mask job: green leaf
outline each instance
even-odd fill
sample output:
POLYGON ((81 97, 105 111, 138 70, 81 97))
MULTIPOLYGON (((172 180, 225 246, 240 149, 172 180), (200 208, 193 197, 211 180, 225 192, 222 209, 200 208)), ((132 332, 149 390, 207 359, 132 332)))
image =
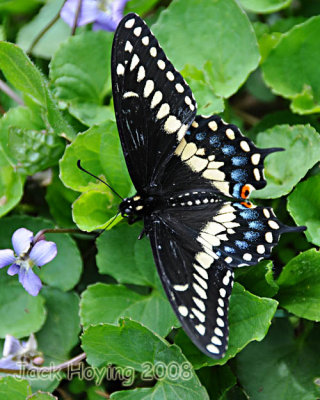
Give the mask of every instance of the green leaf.
POLYGON ((252 12, 257 13, 271 13, 280 10, 289 6, 292 1, 293 0, 240 0, 240 2, 244 8, 252 12))
POLYGON ((103 98, 110 84, 106 79, 110 79, 110 58, 112 34, 102 31, 96 31, 94 32, 86 32, 80 35, 73 36, 61 45, 55 54, 50 64, 50 77, 55 88, 54 90, 55 94, 59 99, 74 103, 79 103, 84 102, 102 105, 103 98))
POLYGON ((44 1, 42 0, 28 0, 28 3, 24 0, 1 0, 0 3, 0 11, 14 14, 19 13, 27 13, 31 11, 44 1))
POLYGON ((44 130, 38 131, 39 130, 19 129, 14 127, 9 130, 8 150, 16 158, 18 166, 20 172, 27 175, 31 175, 39 171, 44 170, 52 166, 57 164, 59 159, 63 152, 64 148, 64 143, 62 139, 52 132, 44 130))
POLYGON ((27 396, 31 395, 31 389, 28 382, 23 379, 18 379, 15 377, 6 376, 0 378, 0 398, 6 400, 26 400, 27 396))
POLYGON ((316 113, 320 111, 320 78, 318 72, 318 66, 320 62, 320 54, 318 50, 318 42, 317 38, 320 33, 320 16, 311 18, 304 23, 296 26, 291 30, 283 35, 262 66, 266 83, 271 86, 274 92, 292 101, 291 105, 292 111, 302 114, 316 113))
POLYGON ((289 193, 296 184, 305 176, 308 171, 320 158, 320 139, 319 135, 311 125, 297 125, 293 126, 285 125, 278 125, 266 131, 258 134, 256 143, 258 147, 266 148, 271 147, 283 147, 286 151, 270 155, 265 162, 265 174, 267 181, 267 185, 264 189, 253 192, 252 197, 257 198, 277 198, 289 193))
MULTIPOLYGON (((58 252, 56 257, 49 263, 44 266, 40 269, 34 267, 34 272, 38 274, 43 282, 66 291, 72 289, 79 281, 82 270, 82 262, 79 251, 74 241, 69 235, 61 233, 49 233, 45 235, 47 240, 54 241, 57 245, 58 252)), ((44 219, 25 216, 15 216, 6 218, 0 220, 0 248, 12 248, 11 239, 13 232, 19 228, 24 227, 30 230, 35 234, 42 229, 51 229, 54 227, 52 222, 44 219)), ((10 278, 12 281, 16 278, 10 278)))
POLYGON ((113 229, 102 234, 97 240, 97 246, 98 250, 97 259, 97 265, 101 274, 108 274, 115 278, 120 283, 124 283, 155 287, 159 287, 160 283, 156 268, 153 260, 150 243, 148 239, 137 240, 142 230, 142 224, 137 224, 131 225, 125 224, 121 224, 113 229))
MULTIPOLYGON (((57 15, 60 9, 63 4, 63 0, 51 0, 45 4, 32 20, 24 25, 23 26, 18 33, 17 39, 17 43, 24 51, 28 51, 33 41, 38 35, 52 20, 55 15, 57 15)), ((70 35, 71 29, 60 17, 41 38, 32 50, 32 54, 38 57, 50 59, 59 48, 62 42, 66 40, 70 35)))
POLYGON ((106 225, 109 219, 114 215, 117 210, 112 205, 113 196, 108 193, 95 190, 91 190, 84 193, 75 200, 72 207, 72 212, 73 220, 81 230, 90 232, 96 229, 103 229, 106 225), (90 210, 90 213, 87 211, 90 210))
POLYGON ((153 9, 158 0, 130 0, 126 5, 125 10, 125 14, 130 12, 134 12, 140 15, 144 14, 153 9))
POLYGON ((229 321, 230 336, 228 349, 224 358, 217 360, 211 359, 200 352, 191 342, 185 333, 181 330, 176 337, 175 343, 182 348, 183 352, 196 369, 206 366, 217 365, 223 365, 231 358, 241 351, 248 343, 254 340, 261 341, 265 336, 269 328, 273 316, 277 308, 278 302, 272 299, 258 297, 245 290, 240 284, 235 283, 230 300, 229 321))
POLYGON ((110 190, 96 180, 78 169, 77 162, 80 158, 83 167, 95 175, 107 181, 118 191, 124 196, 128 193, 131 187, 130 179, 126 170, 125 163, 121 149, 115 122, 108 121, 98 126, 95 126, 82 133, 78 134, 76 139, 66 149, 65 153, 60 162, 60 177, 63 183, 68 187, 76 191, 86 192, 90 189, 98 190, 104 192, 110 190))
POLYGON ((79 306, 79 296, 74 292, 65 293, 57 289, 49 288, 48 287, 43 289, 42 294, 45 298, 48 315, 45 323, 41 330, 36 334, 37 338, 39 349, 43 351, 47 366, 51 361, 58 362, 65 361, 69 356, 72 349, 78 342, 79 338, 78 337, 80 331, 79 306))
POLYGON ((273 274, 273 265, 272 261, 267 261, 265 260, 255 266, 240 268, 235 270, 236 276, 236 281, 240 283, 248 290, 252 293, 258 296, 269 297, 273 297, 277 293, 279 288, 277 283, 275 282, 273 274))
POLYGON ((0 327, 0 337, 4 339, 7 334, 10 334, 18 338, 29 336, 31 333, 36 332, 41 328, 46 318, 46 314, 43 297, 39 295, 34 297, 27 293, 25 290, 15 277, 9 277, 6 273, 6 269, 2 269, 0 272, 0 318, 1 322, 0 327))
POLYGON ((260 58, 257 44, 253 29, 247 17, 234 0, 201 1, 197 0, 178 0, 171 3, 167 9, 161 13, 157 22, 152 28, 168 56, 178 70, 182 70, 187 63, 206 73, 206 79, 212 86, 216 95, 224 97, 228 97, 235 93, 248 76, 257 66, 260 58), (237 40, 235 45, 234 32, 237 32, 237 40), (204 23, 204 16, 210 23, 204 23))
POLYGON ((63 291, 67 291, 75 287, 78 282, 79 282, 82 271, 82 260, 80 252, 75 241, 70 235, 61 233, 49 233, 45 235, 47 240, 55 242, 57 246, 58 254, 50 263, 43 268, 40 269, 38 274, 42 281, 52 286, 60 289, 63 291))
POLYGON ((139 322, 161 336, 165 337, 171 330, 173 326, 179 326, 176 318, 167 299, 164 295, 156 290, 147 295, 142 295, 122 285, 110 285, 98 283, 89 287, 82 295, 80 310, 81 321, 85 328, 91 325, 102 323, 117 324, 119 319, 125 317, 131 318, 139 322))
POLYGON ((25 101, 28 105, 33 107, 33 111, 39 113, 47 129, 53 129, 56 134, 69 138, 73 138, 74 132, 70 125, 64 120, 52 98, 51 94, 47 86, 47 82, 40 72, 33 64, 23 51, 17 46, 8 42, 0 42, 0 67, 5 76, 14 86, 17 89, 23 93, 25 101))
POLYGON ((316 383, 316 379, 319 379, 319 354, 320 350, 319 341, 319 327, 315 326, 310 332, 306 331, 298 336, 290 324, 288 320, 278 319, 272 326, 266 338, 260 343, 252 343, 236 358, 236 368, 237 376, 248 397, 257 400, 281 399, 300 400, 315 400, 319 398, 319 388, 316 383))
POLYGON ((236 385, 237 381, 236 377, 233 373, 231 369, 228 365, 224 365, 216 368, 201 368, 197 373, 199 378, 202 383, 206 388, 208 392, 210 399, 221 400, 226 400, 227 397, 225 397, 229 390, 236 385))
POLYGON ((58 398, 49 393, 41 392, 40 391, 28 397, 26 400, 58 400, 58 398))
POLYGON ((92 103, 80 102, 82 103, 74 103, 74 102, 70 104, 68 109, 71 115, 72 115, 77 119, 84 125, 89 127, 95 125, 99 125, 104 122, 108 120, 115 121, 115 117, 113 107, 110 106, 100 105, 92 103))
POLYGON ((159 365, 165 373, 155 386, 151 388, 137 389, 133 391, 114 393, 112 399, 127 398, 133 399, 150 398, 158 398, 192 400, 200 400, 208 399, 208 395, 200 383, 190 364, 183 355, 178 347, 174 345, 170 345, 163 339, 135 321, 125 319, 121 321, 119 326, 104 324, 87 328, 82 337, 82 346, 87 355, 87 359, 88 363, 96 367, 109 363, 118 365, 122 367, 132 368, 146 376, 146 371, 150 371, 149 379, 156 375, 154 371, 160 371, 159 365), (173 364, 176 366, 177 372, 174 377, 170 369, 173 364))
POLYGON ((51 214, 58 226, 66 228, 73 228, 75 227, 74 223, 72 219, 72 214, 71 205, 74 200, 78 197, 78 193, 77 193, 72 190, 65 187, 62 183, 57 174, 56 170, 53 170, 53 174, 51 184, 47 188, 45 198, 48 204, 51 214))
POLYGON ((297 185, 296 189, 292 192, 288 198, 288 203, 287 207, 289 212, 295 221, 297 225, 304 225, 308 228, 305 233, 308 240, 316 245, 320 246, 320 200, 319 196, 320 188, 320 175, 316 175, 297 185))
POLYGON ((23 187, 24 179, 21 175, 16 172, 14 168, 9 161, 0 145, 0 217, 7 213, 18 204, 23 194, 23 187))
POLYGON ((277 281, 280 288, 277 298, 280 303, 280 305, 297 316, 312 320, 319 321, 320 319, 320 253, 314 249, 311 249, 290 260, 288 264, 283 269, 277 281))

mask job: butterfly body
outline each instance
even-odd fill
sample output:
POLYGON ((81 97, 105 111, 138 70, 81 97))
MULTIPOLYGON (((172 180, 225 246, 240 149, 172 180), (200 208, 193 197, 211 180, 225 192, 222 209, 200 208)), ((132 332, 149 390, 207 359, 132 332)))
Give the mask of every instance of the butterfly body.
POLYGON ((247 200, 251 191, 266 186, 262 164, 268 154, 282 149, 259 149, 234 125, 226 123, 218 116, 196 116, 197 105, 189 86, 167 58, 155 37, 142 19, 137 14, 128 14, 120 23, 115 34, 112 53, 112 74, 113 94, 116 118, 122 147, 129 173, 137 193, 120 204, 119 210, 130 224, 142 219, 144 224, 144 232, 149 238, 156 266, 166 294, 183 328, 197 347, 211 358, 222 358, 227 348, 229 331, 228 324, 229 300, 233 286, 234 268, 254 264, 267 257, 283 232, 298 231, 304 228, 284 226, 275 216, 271 208, 255 206, 247 200))

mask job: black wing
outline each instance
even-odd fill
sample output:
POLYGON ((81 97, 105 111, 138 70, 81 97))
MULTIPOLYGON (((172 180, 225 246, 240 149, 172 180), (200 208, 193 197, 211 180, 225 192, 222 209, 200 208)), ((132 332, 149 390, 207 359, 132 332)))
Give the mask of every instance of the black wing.
POLYGON ((172 192, 183 186, 184 190, 206 190, 220 195, 242 199, 247 199, 253 189, 262 189, 266 184, 264 176, 264 159, 270 153, 283 150, 279 148, 260 149, 256 147, 252 141, 244 136, 235 125, 225 123, 218 115, 208 117, 197 116, 176 150, 175 155, 167 165, 166 170, 162 178, 161 185, 163 192, 172 192))
POLYGON ((222 358, 225 352, 228 342, 228 315, 229 299, 233 284, 233 267, 256 264, 259 260, 270 255, 273 246, 277 244, 280 236, 283 232, 301 230, 301 228, 292 228, 284 225, 275 217, 271 208, 258 207, 250 208, 250 204, 235 203, 219 201, 212 203, 205 203, 192 210, 186 206, 180 206, 145 217, 145 225, 148 230, 154 257, 162 283, 175 312, 183 327, 197 347, 203 352, 213 358, 222 358))
POLYGON ((196 113, 196 103, 189 87, 180 74, 174 68, 165 55, 159 44, 143 20, 137 15, 131 13, 124 17, 117 28, 113 42, 112 55, 112 79, 114 106, 120 138, 129 173, 138 192, 142 193, 144 189, 155 185, 163 169, 194 118, 196 113))

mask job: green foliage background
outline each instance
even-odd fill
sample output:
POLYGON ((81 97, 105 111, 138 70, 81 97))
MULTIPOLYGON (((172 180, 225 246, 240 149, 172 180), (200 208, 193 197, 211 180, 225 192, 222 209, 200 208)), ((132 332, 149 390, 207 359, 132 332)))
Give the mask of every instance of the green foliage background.
MULTIPOLYGON (((16 280, 0 270, 0 346, 7 333, 23 339, 34 332, 47 365, 51 362, 58 364, 83 351, 87 354, 86 365, 98 368, 109 365, 132 369, 135 373, 129 386, 121 383, 121 379, 86 380, 68 379, 59 374, 45 380, 29 379, 17 380, 5 374, 0 378, 0 398, 10 400, 67 398, 96 400, 105 398, 120 399, 192 399, 317 400, 320 396, 320 254, 317 247, 320 243, 320 73, 320 2, 316 0, 131 0, 125 9, 144 16, 168 56, 191 86, 202 114, 221 113, 226 121, 237 124, 259 147, 284 147, 286 151, 269 156, 265 162, 266 188, 253 194, 255 203, 272 206, 280 220, 289 225, 306 225, 306 233, 284 235, 269 261, 236 270, 236 282, 230 301, 230 345, 223 360, 212 360, 197 350, 180 327, 161 286, 153 261, 148 240, 137 241, 142 225, 129 226, 120 218, 94 242, 94 234, 48 234, 47 238, 57 243, 58 256, 38 272, 45 286, 38 297, 31 297, 16 280), (175 364, 182 368, 178 377, 173 377, 168 366, 175 364), (143 380, 146 364, 153 372, 151 381, 143 380), (156 368, 164 365, 167 373, 163 375, 156 368)), ((103 185, 77 169, 76 162, 80 158, 84 167, 110 183, 124 197, 134 193, 123 158, 114 117, 111 92, 110 57, 113 34, 101 31, 93 32, 90 26, 78 28, 74 36, 70 36, 70 29, 60 18, 30 51, 33 41, 59 11, 64 0, 0 1, 0 78, 9 85, 20 99, 18 103, 0 90, 0 248, 11 248, 11 234, 21 226, 36 232, 45 228, 77 228, 89 232, 105 227, 117 211, 118 199, 103 185)))

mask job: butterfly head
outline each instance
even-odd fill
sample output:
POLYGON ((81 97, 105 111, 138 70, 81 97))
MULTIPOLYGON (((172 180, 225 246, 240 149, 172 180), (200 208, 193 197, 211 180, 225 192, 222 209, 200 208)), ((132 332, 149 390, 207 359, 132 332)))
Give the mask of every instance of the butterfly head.
POLYGON ((136 195, 129 198, 125 198, 120 204, 119 206, 119 210, 123 218, 128 218, 129 225, 137 221, 138 220, 142 219, 144 212, 145 203, 141 196, 137 195, 136 195))

